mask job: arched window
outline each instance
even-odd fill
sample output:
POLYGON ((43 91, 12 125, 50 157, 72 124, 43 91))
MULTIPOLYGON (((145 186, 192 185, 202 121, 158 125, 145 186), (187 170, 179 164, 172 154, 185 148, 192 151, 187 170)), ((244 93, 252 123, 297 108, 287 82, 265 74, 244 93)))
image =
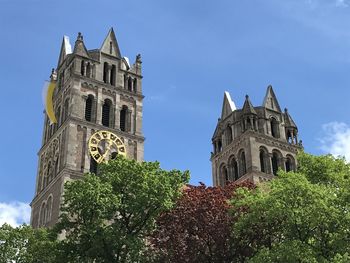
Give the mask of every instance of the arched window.
POLYGON ((81 62, 81 75, 84 76, 85 74, 85 62, 83 59, 81 62))
POLYGON ((264 158, 264 153, 261 149, 260 151, 260 155, 259 153, 260 160, 261 172, 266 173, 266 170, 264 158))
POLYGON ((270 173, 270 164, 269 155, 267 149, 263 147, 261 147, 259 153, 260 164, 261 172, 266 173, 270 173))
POLYGON ((233 140, 232 135, 232 130, 231 126, 227 126, 226 131, 226 137, 227 145, 229 145, 232 141, 233 140))
POLYGON ((283 164, 282 158, 282 154, 279 151, 275 150, 274 150, 272 154, 272 160, 271 158, 272 164, 272 171, 274 175, 277 175, 278 170, 281 166, 281 164, 283 164))
POLYGON ((108 63, 106 62, 104 62, 103 73, 103 82, 106 83, 107 83, 108 77, 108 63))
POLYGON ((110 84, 114 86, 115 85, 116 77, 116 66, 114 65, 112 65, 110 77, 110 84))
POLYGON ((51 195, 48 199, 46 207, 46 219, 45 223, 48 222, 50 222, 51 221, 52 211, 53 200, 51 195))
POLYGON ((286 169, 286 173, 287 172, 295 171, 296 167, 295 169, 295 162, 294 158, 290 155, 287 155, 285 165, 286 169))
POLYGON ((85 120, 88 121, 92 121, 92 109, 93 105, 94 97, 93 95, 89 95, 87 99, 86 98, 85 109, 85 120))
POLYGON ((90 170, 89 168, 90 173, 98 174, 97 173, 97 163, 93 157, 90 157, 90 170))
POLYGON ((108 99, 106 99, 102 107, 102 125, 108 127, 112 126, 111 125, 111 120, 110 115, 111 117, 111 110, 112 102, 108 99))
POLYGON ((48 177, 47 184, 50 182, 52 178, 51 179, 52 173, 51 162, 48 162, 47 171, 47 177, 46 175, 47 179, 48 177))
POLYGON ((247 125, 246 129, 249 130, 253 130, 253 126, 252 119, 249 117, 247 117, 247 125))
POLYGON ((229 177, 227 169, 227 167, 224 167, 223 170, 223 176, 225 183, 225 184, 229 181, 229 177))
POLYGON ((230 161, 230 166, 232 174, 231 173, 231 177, 235 182, 239 177, 238 164, 235 158, 233 157, 230 161))
POLYGON ((275 138, 279 138, 279 126, 277 120, 275 118, 271 118, 270 122, 271 128, 271 135, 275 138))
POLYGON ((276 152, 274 152, 272 158, 272 166, 273 174, 276 175, 277 175, 278 169, 278 156, 276 152))
POLYGON ((132 79, 130 76, 128 79, 128 90, 131 91, 132 91, 132 79))
POLYGON ((88 62, 86 68, 86 76, 90 78, 91 78, 91 66, 90 62, 88 62))
POLYGON ((225 186, 227 182, 228 180, 229 182, 229 176, 227 168, 225 164, 221 164, 220 169, 220 176, 221 186, 225 186))
POLYGON ((137 80, 135 77, 133 84, 133 91, 136 92, 137 92, 137 80))
POLYGON ((127 121, 128 107, 124 105, 123 106, 120 112, 120 130, 126 132, 127 130, 127 121))
POLYGON ((242 177, 245 173, 246 174, 247 169, 246 168, 246 162, 245 153, 246 152, 242 151, 239 156, 240 156, 240 161, 241 175, 242 177))
POLYGON ((222 141, 220 140, 218 140, 218 152, 221 152, 222 150, 222 141))
POLYGON ((39 227, 40 227, 44 226, 46 218, 45 219, 46 215, 46 204, 47 203, 43 202, 40 209, 39 216, 39 227))

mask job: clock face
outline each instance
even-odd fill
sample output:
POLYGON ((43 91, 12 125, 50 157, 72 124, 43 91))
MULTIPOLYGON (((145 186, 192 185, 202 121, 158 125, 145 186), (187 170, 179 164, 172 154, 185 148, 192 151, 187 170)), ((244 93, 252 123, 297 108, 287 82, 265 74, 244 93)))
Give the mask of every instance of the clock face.
POLYGON ((115 159, 118 154, 126 156, 126 149, 124 144, 118 136, 111 132, 107 131, 97 131, 90 137, 88 147, 89 147, 89 151, 92 157, 98 163, 105 162, 107 163, 110 159, 115 159))

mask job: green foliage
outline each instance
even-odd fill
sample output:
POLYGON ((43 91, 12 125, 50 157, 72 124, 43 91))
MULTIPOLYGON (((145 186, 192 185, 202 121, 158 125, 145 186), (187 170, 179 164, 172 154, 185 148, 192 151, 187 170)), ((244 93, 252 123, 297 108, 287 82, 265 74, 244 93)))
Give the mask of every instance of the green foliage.
POLYGON ((56 236, 46 229, 39 229, 33 230, 30 226, 24 225, 14 228, 7 224, 3 224, 0 228, 0 262, 33 263, 47 263, 54 262, 56 253, 55 252, 57 241, 55 240, 56 236))
POLYGON ((240 245, 246 250, 246 254, 240 257, 245 258, 250 258, 250 262, 330 262, 334 259, 340 261, 347 257, 350 250, 349 246, 350 236, 349 173, 349 165, 345 163, 343 159, 337 159, 330 156, 323 156, 317 157, 302 153, 298 156, 299 166, 297 173, 280 171, 277 179, 259 186, 256 190, 238 189, 239 198, 232 199, 231 203, 235 208, 232 213, 237 220, 233 228, 233 232, 240 245))
POLYGON ((63 213, 60 222, 57 226, 57 231, 66 231, 66 237, 60 244, 60 248, 65 258, 65 262, 137 262, 142 260, 146 237, 154 228, 155 220, 160 213, 173 207, 175 202, 181 194, 180 190, 190 177, 188 172, 183 173, 177 170, 167 171, 162 170, 157 162, 145 162, 141 163, 118 156, 116 160, 111 161, 107 164, 101 165, 98 176, 91 174, 86 175, 82 180, 67 183, 65 187, 63 213))
POLYGON ((350 166, 346 163, 344 158, 336 158, 331 155, 327 155, 315 156, 302 152, 300 152, 297 157, 298 161, 298 172, 302 174, 312 183, 318 183, 337 186, 349 183, 350 177, 350 166))

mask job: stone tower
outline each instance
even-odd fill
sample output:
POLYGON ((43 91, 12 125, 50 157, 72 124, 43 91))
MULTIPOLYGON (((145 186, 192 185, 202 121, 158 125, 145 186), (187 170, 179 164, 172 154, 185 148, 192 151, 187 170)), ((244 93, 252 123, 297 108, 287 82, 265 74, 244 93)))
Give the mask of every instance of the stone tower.
POLYGON ((111 132, 118 136, 125 145, 127 157, 142 161, 144 152, 144 138, 142 132, 142 109, 143 103, 141 65, 141 56, 137 55, 134 64, 130 65, 128 58, 122 57, 118 45, 113 29, 110 29, 100 49, 87 50, 83 40, 83 36, 79 33, 72 51, 68 36, 64 36, 61 48, 57 68, 52 70, 51 79, 57 80, 53 96, 53 104, 57 123, 51 125, 46 113, 42 138, 42 146, 38 154, 39 159, 38 166, 35 195, 31 203, 31 223, 32 227, 51 226, 57 222, 60 212, 64 184, 67 180, 78 179, 86 172, 96 172, 97 164, 90 155, 88 149, 88 142, 90 137, 94 132, 103 130, 111 132))
POLYGON ((271 86, 268 86, 266 94, 262 106, 256 107, 253 106, 247 95, 242 109, 237 109, 228 92, 225 92, 224 97, 221 116, 218 121, 212 140, 213 146, 213 151, 211 155, 213 186, 223 186, 228 181, 242 181, 249 180, 255 183, 272 179, 277 173, 278 169, 282 169, 287 171, 294 170, 296 166, 296 155, 298 150, 302 149, 301 142, 298 141, 298 129, 292 118, 286 109, 282 112, 274 92, 271 86))

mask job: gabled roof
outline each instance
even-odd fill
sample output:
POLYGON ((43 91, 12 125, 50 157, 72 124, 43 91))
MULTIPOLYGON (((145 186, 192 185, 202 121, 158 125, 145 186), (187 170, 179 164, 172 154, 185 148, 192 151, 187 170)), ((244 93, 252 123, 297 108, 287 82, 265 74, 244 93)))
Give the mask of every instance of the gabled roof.
POLYGON ((263 107, 276 111, 281 112, 281 109, 279 105, 278 101, 271 85, 269 85, 267 89, 267 90, 263 103, 263 107))
POLYGON ((57 68, 62 64, 67 55, 72 53, 72 48, 70 43, 69 38, 68 36, 63 36, 63 38, 60 52, 59 59, 58 63, 57 68))
POLYGON ((248 95, 246 95, 246 97, 242 110, 243 114, 247 115, 249 114, 253 114, 257 115, 257 114, 250 100, 248 95))
POLYGON ((73 53, 84 57, 90 57, 86 48, 83 41, 83 37, 81 33, 79 31, 78 35, 77 40, 76 40, 74 48, 73 53))
POLYGON ((235 104, 232 100, 230 95, 229 92, 225 91, 224 94, 224 96, 222 108, 221 118, 224 119, 228 116, 234 111, 236 110, 236 108, 235 104))
POLYGON ((118 43, 114 32, 113 28, 111 28, 108 33, 100 49, 100 51, 106 54, 109 54, 113 56, 121 58, 121 55, 118 43))
POLYGON ((285 120, 285 127, 286 127, 289 128, 287 127, 297 128, 296 124, 295 123, 292 118, 288 112, 287 108, 285 108, 285 116, 284 114, 285 120))

